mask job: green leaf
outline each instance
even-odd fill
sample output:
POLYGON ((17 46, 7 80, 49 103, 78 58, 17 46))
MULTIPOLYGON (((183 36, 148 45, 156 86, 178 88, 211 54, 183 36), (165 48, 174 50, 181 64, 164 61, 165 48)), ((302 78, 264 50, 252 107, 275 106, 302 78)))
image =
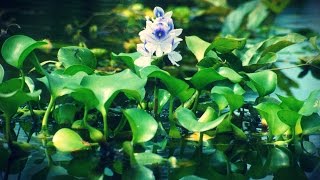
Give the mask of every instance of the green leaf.
POLYGON ((276 172, 280 169, 284 168, 289 167, 291 163, 290 162, 290 151, 287 149, 283 147, 274 147, 269 151, 267 159, 266 164, 265 164, 271 172, 276 172))
POLYGON ((301 120, 301 123, 302 133, 306 135, 311 134, 319 134, 320 132, 320 116, 317 114, 313 114, 309 116, 303 116, 301 120))
POLYGON ((67 68, 73 65, 84 65, 89 67, 93 69, 96 68, 97 62, 95 55, 88 49, 83 47, 71 46, 67 46, 69 47, 63 47, 59 49, 58 54, 58 60, 62 63, 65 68, 67 68))
POLYGON ((125 63, 130 69, 134 71, 135 69, 134 61, 140 57, 140 53, 136 52, 132 53, 119 53, 118 55, 114 53, 111 54, 111 58, 114 60, 115 60, 125 63))
POLYGON ((204 89, 207 85, 213 82, 225 79, 225 77, 221 76, 215 69, 211 68, 205 68, 200 70, 195 74, 194 74, 190 80, 190 81, 194 86, 196 89, 200 90, 204 89))
POLYGON ((66 152, 71 152, 86 149, 90 146, 88 143, 84 142, 80 136, 74 131, 70 129, 66 128, 61 128, 63 129, 58 130, 53 137, 52 141, 54 145, 59 151, 66 152))
POLYGON ((143 153, 134 153, 135 158, 138 164, 143 165, 151 165, 160 164, 164 162, 165 160, 164 158, 157 154, 156 154, 149 152, 145 152, 143 153))
POLYGON ((21 90, 22 80, 20 79, 11 79, 7 81, 0 84, 0 110, 5 113, 8 117, 12 117, 17 111, 19 107, 20 106, 29 101, 35 101, 39 100, 39 95, 40 97, 41 90, 36 91, 32 93, 27 93, 21 90))
POLYGON ((137 166, 129 168, 126 172, 125 170, 122 177, 123 180, 155 180, 155 178, 153 173, 154 172, 144 166, 139 165, 137 166))
POLYGON ((297 125, 296 124, 301 117, 302 116, 297 113, 297 112, 290 110, 281 110, 277 112, 277 114, 280 120, 292 128, 293 128, 297 125))
POLYGON ((215 38, 215 39, 206 50, 205 52, 206 52, 205 54, 211 50, 213 49, 223 54, 223 53, 227 53, 231 52, 236 49, 240 49, 244 47, 246 43, 246 39, 242 38, 238 38, 230 37, 226 36, 228 37, 219 37, 215 38))
POLYGON ((159 105, 158 106, 158 113, 160 113, 165 105, 168 101, 170 99, 171 95, 167 90, 163 89, 159 89, 158 96, 159 105))
POLYGON ((242 78, 242 76, 241 76, 236 72, 232 69, 227 67, 220 67, 218 71, 219 74, 224 77, 230 80, 231 82, 236 83, 237 83, 241 82, 242 78))
POLYGON ((222 110, 228 104, 229 104, 230 108, 231 113, 232 112, 237 109, 241 107, 244 103, 244 96, 243 98, 242 94, 236 94, 233 90, 228 87, 220 86, 216 86, 212 88, 211 93, 212 95, 213 93, 213 98, 216 102, 218 104, 219 110, 222 110), (221 96, 224 96, 222 97, 226 99, 224 100, 223 101, 221 96), (227 104, 226 103, 227 101, 227 104))
POLYGON ((132 98, 132 97, 139 101, 140 101, 144 98, 145 92, 144 87, 146 83, 146 80, 140 78, 130 70, 127 69, 121 72, 111 75, 106 76, 92 75, 84 77, 81 82, 81 86, 90 89, 94 94, 96 98, 99 102, 96 107, 100 112, 105 111, 105 108, 108 108, 113 100, 119 92, 124 92, 128 97, 132 98))
POLYGON ((74 75, 66 75, 62 74, 57 70, 49 74, 45 74, 47 75, 43 77, 38 79, 40 81, 44 83, 50 92, 53 97, 59 97, 68 94, 72 92, 68 87, 80 86, 79 85, 83 77, 85 77, 87 74, 83 72, 79 72, 74 75))
POLYGON ((19 69, 21 69, 26 58, 33 50, 42 46, 47 43, 43 41, 36 41, 33 39, 27 36, 21 35, 15 35, 10 37, 4 42, 2 46, 1 53, 5 61, 9 64, 19 69))
POLYGON ((89 110, 98 106, 99 102, 99 101, 92 90, 78 86, 80 87, 69 87, 72 91, 70 95, 76 100, 84 104, 88 109, 89 110))
POLYGON ((53 114, 54 118, 57 122, 59 124, 67 124, 71 125, 73 122, 75 117, 76 111, 77 110, 75 105, 73 104, 63 104, 54 110, 53 114))
POLYGON ((299 112, 299 114, 306 116, 310 116, 312 114, 320 111, 320 90, 315 90, 311 92, 309 96, 305 101, 302 107, 299 112))
POLYGON ((172 96, 177 97, 183 102, 185 102, 191 98, 195 91, 193 88, 189 88, 189 85, 185 82, 172 76, 167 72, 160 69, 156 66, 151 65, 140 70, 140 76, 144 79, 150 78, 152 77, 159 78, 164 85, 165 85, 172 96))
POLYGON ((204 57, 206 50, 210 45, 211 44, 203 40, 196 36, 187 36, 185 37, 186 43, 188 47, 195 56, 199 63, 199 61, 201 61, 204 57))
POLYGON ((279 95, 277 95, 282 102, 281 102, 280 106, 286 109, 289 109, 296 112, 300 112, 299 111, 303 105, 304 103, 304 102, 299 100, 292 96, 286 97, 279 95))
POLYGON ((286 47, 296 43, 303 42, 305 39, 305 37, 301 35, 294 33, 290 33, 289 35, 283 36, 278 37, 276 36, 263 41, 256 44, 247 50, 244 54, 241 59, 242 63, 243 66, 247 66, 259 64, 266 64, 275 62, 277 59, 277 57, 275 53, 286 47))
POLYGON ((263 117, 267 122, 269 129, 270 133, 273 135, 281 135, 288 130, 288 128, 290 127, 280 120, 277 114, 281 109, 281 108, 279 105, 272 102, 267 102, 269 101, 258 104, 259 105, 255 106, 255 107, 258 111, 262 119, 263 117))
POLYGON ((64 73, 63 71, 63 74, 68 75, 74 75, 79 72, 84 72, 89 75, 93 74, 94 72, 95 71, 91 68, 87 66, 83 65, 72 65, 65 69, 64 73))
POLYGON ((226 155, 225 155, 223 151, 217 150, 212 154, 212 155, 210 159, 210 164, 215 170, 221 174, 227 174, 228 163, 228 159, 226 155))
POLYGON ((218 126, 225 118, 227 114, 225 114, 212 121, 206 122, 199 122, 196 117, 192 111, 186 108, 181 108, 183 107, 179 108, 175 111, 175 115, 178 120, 179 124, 188 130, 194 132, 201 132, 205 131, 210 130, 218 126))
POLYGON ((245 3, 240 6, 235 10, 230 13, 226 18, 224 24, 222 28, 222 35, 234 34, 240 27, 243 21, 244 21, 244 17, 250 12, 257 6, 258 1, 250 1, 245 3))
POLYGON ((1 64, 0 65, 0 82, 1 84, 4 78, 4 70, 1 64))
POLYGON ((260 24, 267 18, 269 13, 268 9, 264 3, 260 2, 253 11, 250 12, 247 19, 247 23, 246 25, 247 29, 252 30, 254 30, 259 27, 260 24))
POLYGON ((105 142, 106 139, 105 138, 102 132, 99 130, 89 125, 86 125, 86 127, 88 130, 91 141, 92 139, 95 142, 105 142))
POLYGON ((247 73, 247 75, 251 81, 259 95, 261 97, 265 96, 272 93, 275 89, 277 84, 277 76, 274 72, 267 70, 263 71, 254 73, 247 73))
POLYGON ((125 117, 128 119, 133 135, 132 143, 140 143, 148 141, 153 138, 157 130, 158 126, 158 125, 154 118, 149 114, 143 110, 142 109, 138 109, 132 108, 134 109, 127 109, 123 111, 125 117))
POLYGON ((310 37, 309 41, 312 46, 318 51, 320 52, 320 48, 318 47, 317 40, 317 36, 313 36, 315 37, 310 37))

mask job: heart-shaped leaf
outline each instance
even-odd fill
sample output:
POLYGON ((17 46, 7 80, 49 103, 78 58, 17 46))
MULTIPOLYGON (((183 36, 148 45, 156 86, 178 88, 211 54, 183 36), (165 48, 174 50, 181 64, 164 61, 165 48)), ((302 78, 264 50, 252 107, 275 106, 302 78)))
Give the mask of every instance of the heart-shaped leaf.
POLYGON ((199 122, 196 117, 192 111, 186 108, 181 108, 183 107, 176 109, 175 115, 178 120, 179 124, 190 131, 195 132, 201 132, 205 131, 210 130, 218 126, 225 118, 227 114, 225 114, 212 121, 206 122, 199 122))
POLYGON ((22 80, 20 79, 11 79, 7 81, 0 84, 0 110, 6 114, 6 116, 11 117, 16 113, 19 107, 20 106, 25 103, 29 101, 35 101, 39 100, 39 95, 40 97, 41 90, 36 91, 32 93, 27 93, 21 90, 22 80))
POLYGON ((77 87, 69 87, 72 91, 70 95, 76 100, 84 104, 88 109, 89 110, 98 106, 99 102, 99 101, 92 90, 79 86, 77 87))
POLYGON ((235 49, 239 49, 243 48, 246 43, 246 39, 242 38, 224 37, 217 37, 210 45, 206 50, 206 53, 213 49, 221 53, 228 53, 234 50, 235 49))
POLYGON ((134 109, 127 109, 123 112, 125 116, 128 119, 133 135, 132 143, 140 143, 148 141, 153 138, 157 130, 158 126, 158 124, 152 116, 143 110, 142 109, 138 109, 132 108, 134 109))
POLYGON ((66 128, 61 128, 63 129, 58 130, 53 137, 52 141, 54 145, 59 151, 66 152, 70 152, 87 149, 89 146, 90 148, 90 144, 83 141, 81 137, 74 131, 70 129, 66 128))
POLYGON ((225 77, 221 76, 215 69, 211 68, 205 68, 200 70, 195 74, 194 74, 190 80, 190 81, 194 86, 196 89, 200 90, 204 89, 207 85, 213 82, 225 79, 225 77))
POLYGON ((303 105, 304 103, 304 102, 299 100, 292 96, 286 97, 279 95, 277 95, 281 101, 282 101, 280 105, 282 108, 289 109, 296 112, 300 112, 299 111, 303 105))
POLYGON ((254 107, 258 110, 258 111, 261 116, 261 118, 264 118, 267 122, 269 129, 270 133, 273 135, 282 135, 285 131, 289 130, 287 129, 290 127, 280 120, 277 114, 281 109, 281 108, 279 105, 272 102, 270 102, 266 101, 266 102, 261 103, 254 107))
POLYGON ((219 74, 224 77, 230 80, 231 82, 236 83, 237 83, 241 82, 242 78, 242 76, 241 76, 236 72, 232 69, 227 67, 220 67, 218 71, 219 74))
POLYGON ((310 116, 312 114, 320 111, 320 90, 314 90, 316 91, 312 91, 309 96, 305 101, 299 112, 299 114, 306 116, 310 116))
POLYGON ((71 65, 73 66, 69 66, 68 69, 67 67, 63 73, 65 75, 74 75, 79 72, 84 72, 89 75, 93 74, 94 72, 95 71, 91 68, 85 65, 71 65))
POLYGON ((172 76, 167 72, 160 69, 156 66, 151 65, 140 70, 140 76, 144 79, 148 78, 153 77, 159 78, 164 85, 165 85, 172 96, 177 97, 183 102, 185 102, 190 99, 193 94, 194 94, 195 90, 191 88, 189 88, 189 85, 185 82, 172 76))
POLYGON ((230 111, 232 112, 237 109, 241 107, 244 103, 244 96, 243 98, 242 94, 236 94, 233 90, 228 87, 220 86, 216 86, 212 88, 211 93, 213 96, 214 100, 217 99, 217 101, 216 101, 220 110, 222 110, 225 106, 226 105, 225 101, 221 99, 222 97, 220 96, 223 96, 226 100, 230 107, 230 111))
POLYGON ((196 36, 187 36, 185 37, 187 46, 195 56, 199 63, 199 61, 201 61, 204 57, 206 50, 210 45, 211 44, 203 40, 196 36))
POLYGON ((54 110, 53 114, 54 118, 57 122, 59 124, 67 124, 71 125, 73 122, 76 114, 76 110, 77 110, 75 105, 74 104, 66 103, 61 105, 57 108, 54 110))
POLYGON ((68 47, 63 47, 59 49, 58 54, 58 60, 62 63, 65 68, 67 68, 74 65, 84 65, 94 69, 96 68, 97 62, 95 55, 88 49, 84 47, 70 46, 68 47))
POLYGON ((26 58, 33 50, 42 46, 47 43, 43 41, 36 41, 33 39, 27 36, 21 35, 15 35, 10 37, 4 42, 2 46, 1 53, 5 61, 9 64, 19 69, 21 69, 23 65, 23 63, 26 58))
POLYGON ((280 120, 292 128, 293 128, 297 125, 296 124, 301 117, 302 116, 297 113, 297 112, 290 110, 279 110, 277 113, 278 116, 280 120))
POLYGON ((121 53, 117 55, 118 54, 113 53, 112 52, 111 57, 114 61, 115 60, 125 63, 130 69, 134 71, 135 69, 134 61, 140 57, 140 53, 136 52, 134 53, 121 53))
POLYGON ((254 86, 253 90, 256 90, 261 97, 265 96, 273 92, 274 92, 275 89, 277 84, 277 76, 274 72, 267 70, 263 71, 254 73, 247 73, 247 75, 251 81, 250 81, 253 85, 254 86))
POLYGON ((283 147, 273 147, 269 152, 265 166, 272 172, 276 172, 280 169, 282 168, 289 167, 290 165, 290 151, 287 149, 283 147))

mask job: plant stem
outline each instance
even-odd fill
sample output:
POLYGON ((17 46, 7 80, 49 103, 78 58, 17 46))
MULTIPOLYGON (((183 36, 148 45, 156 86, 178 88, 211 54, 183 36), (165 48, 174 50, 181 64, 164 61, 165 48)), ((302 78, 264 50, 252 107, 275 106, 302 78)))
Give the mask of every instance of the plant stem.
POLYGON ((21 92, 22 90, 23 92, 25 81, 25 77, 24 73, 22 69, 20 69, 20 74, 22 78, 21 92))
POLYGON ((197 109, 199 99, 200 93, 197 89, 196 91, 196 95, 194 103, 192 109, 193 112, 195 113, 197 109))
POLYGON ((169 117, 168 117, 170 122, 172 122, 174 117, 173 116, 173 109, 174 99, 171 95, 170 97, 169 104, 169 117))
POLYGON ((102 114, 104 127, 103 128, 104 134, 104 138, 107 139, 108 135, 108 131, 107 116, 107 110, 104 108, 103 108, 100 110, 101 114, 102 114))
POLYGON ((48 122, 48 118, 51 111, 54 105, 55 101, 55 97, 53 96, 50 97, 50 101, 49 103, 46 111, 42 120, 42 122, 41 133, 45 136, 49 135, 48 134, 48 126, 47 128, 48 124, 47 126, 48 122))
POLYGON ((83 123, 85 127, 88 127, 87 118, 88 120, 88 109, 86 105, 84 108, 84 112, 83 123))
POLYGON ((201 156, 203 149, 203 132, 200 132, 199 143, 199 153, 201 156))
POLYGON ((10 116, 9 116, 5 114, 5 125, 6 139, 9 145, 10 148, 12 143, 11 133, 10 130, 11 132, 10 122, 10 118, 11 120, 10 116))
POLYGON ((158 80, 159 79, 155 78, 155 82, 154 93, 154 98, 153 109, 154 117, 157 121, 158 119, 158 106, 159 100, 158 98, 159 90, 157 86, 158 82, 158 80))

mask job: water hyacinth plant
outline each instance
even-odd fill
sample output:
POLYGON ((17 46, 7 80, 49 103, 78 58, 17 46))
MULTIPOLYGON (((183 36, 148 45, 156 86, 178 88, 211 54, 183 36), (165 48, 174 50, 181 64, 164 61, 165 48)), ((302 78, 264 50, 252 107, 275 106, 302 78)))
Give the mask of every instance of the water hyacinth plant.
MULTIPOLYGON (((111 53, 111 61, 120 62, 126 66, 119 72, 108 72, 97 68, 99 64, 96 56, 90 48, 74 46, 62 47, 57 52, 57 61, 41 62, 37 55, 46 42, 38 41, 23 35, 13 35, 4 41, 1 52, 4 61, 20 73, 20 77, 6 78, 5 68, 0 65, 0 118, 5 120, 1 123, 0 150, 0 167, 2 179, 9 179, 10 175, 17 174, 16 165, 32 164, 40 168, 21 168, 22 177, 37 179, 73 178, 94 179, 159 179, 166 175, 163 179, 258 179, 272 175, 276 179, 307 179, 307 172, 319 171, 319 148, 311 138, 319 137, 320 129, 320 89, 311 92, 308 98, 302 101, 293 96, 287 96, 274 93, 279 85, 279 68, 272 67, 278 60, 277 52, 291 45, 307 44, 316 52, 304 66, 318 67, 316 61, 320 53, 316 37, 312 37, 308 43, 305 36, 295 33, 268 37, 259 41, 249 41, 250 36, 239 37, 236 33, 241 24, 246 22, 243 18, 251 11, 256 12, 270 7, 259 1, 250 1, 231 12, 227 18, 222 33, 209 43, 195 35, 185 37, 186 47, 196 63, 191 72, 178 74, 168 70, 183 71, 178 63, 183 64, 182 55, 175 50, 182 41, 181 34, 183 29, 175 29, 172 11, 166 12, 160 7, 153 8, 153 17, 146 17, 145 27, 138 35, 140 40, 134 53, 111 53), (166 55, 173 66, 167 67, 155 62, 162 61, 166 55), (19 139, 21 133, 15 126, 23 130, 28 137, 26 142, 19 139), (43 157, 34 157, 37 151, 44 153, 43 157), (32 65, 32 70, 26 70, 26 62, 32 65), (242 18, 233 19, 234 15, 244 14, 242 18), (230 25, 231 18, 237 27, 230 25), (45 65, 53 62, 55 66, 45 65)), ((252 15, 248 15, 250 27, 259 27, 250 21, 252 15)))

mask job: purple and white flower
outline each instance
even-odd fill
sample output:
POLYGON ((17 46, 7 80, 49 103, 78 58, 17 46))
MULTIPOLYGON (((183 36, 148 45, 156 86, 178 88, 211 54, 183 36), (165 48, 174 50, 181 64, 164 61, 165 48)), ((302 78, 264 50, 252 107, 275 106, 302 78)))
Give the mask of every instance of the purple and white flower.
POLYGON ((151 19, 148 17, 146 17, 146 25, 145 29, 140 32, 139 35, 142 43, 137 45, 137 51, 142 55, 135 62, 136 65, 142 67, 148 66, 151 64, 153 56, 160 57, 164 55, 168 55, 168 58, 173 65, 179 66, 178 62, 182 60, 182 56, 178 52, 174 51, 175 49, 182 40, 182 39, 178 37, 182 32, 182 29, 174 29, 173 21, 171 17, 172 15, 172 11, 165 13, 161 7, 155 7, 153 11, 156 19, 151 19))

